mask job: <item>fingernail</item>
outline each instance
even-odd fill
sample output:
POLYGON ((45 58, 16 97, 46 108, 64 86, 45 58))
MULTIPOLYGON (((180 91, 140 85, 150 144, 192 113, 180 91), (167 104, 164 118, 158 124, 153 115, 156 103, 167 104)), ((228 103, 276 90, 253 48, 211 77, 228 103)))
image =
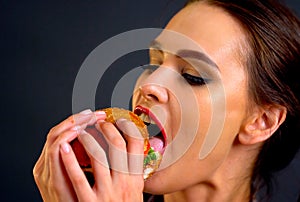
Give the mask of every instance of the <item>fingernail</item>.
POLYGON ((81 126, 77 125, 75 126, 70 130, 76 131, 77 134, 81 134, 80 133, 83 129, 81 126))
POLYGON ((80 114, 74 115, 74 117, 75 123, 80 125, 81 124, 84 122, 87 122, 93 118, 92 113, 88 113, 86 114, 80 114))
POLYGON ((122 130, 122 128, 127 127, 125 126, 129 126, 127 125, 132 123, 133 124, 132 122, 126 119, 122 118, 121 118, 117 120, 116 123, 117 127, 122 130))
POLYGON ((79 114, 85 115, 90 114, 93 112, 89 109, 87 109, 85 110, 80 112, 79 114))
POLYGON ((130 121, 124 118, 121 118, 116 121, 118 122, 125 122, 130 121))
POLYGON ((95 111, 94 113, 96 117, 97 115, 97 118, 102 118, 106 117, 106 113, 103 111, 95 111))
POLYGON ((126 119, 122 118, 121 118, 117 120, 116 123, 117 125, 128 122, 131 122, 126 119))
POLYGON ((61 146, 61 150, 65 153, 69 153, 70 152, 70 148, 69 144, 65 143, 62 143, 61 146))

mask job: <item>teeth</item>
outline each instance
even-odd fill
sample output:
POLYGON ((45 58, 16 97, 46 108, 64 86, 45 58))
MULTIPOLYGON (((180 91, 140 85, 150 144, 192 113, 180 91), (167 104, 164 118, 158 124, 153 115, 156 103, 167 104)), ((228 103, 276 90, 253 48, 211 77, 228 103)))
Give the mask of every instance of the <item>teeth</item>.
POLYGON ((155 124, 155 122, 147 115, 143 113, 139 116, 141 119, 141 120, 147 123, 155 124))
POLYGON ((152 122, 150 121, 150 117, 147 115, 143 113, 139 116, 141 119, 141 120, 147 123, 148 123, 152 122))
POLYGON ((139 114, 140 119, 147 125, 147 128, 149 135, 150 138, 160 134, 161 133, 160 129, 156 124, 147 114, 143 113, 140 116, 139 114))

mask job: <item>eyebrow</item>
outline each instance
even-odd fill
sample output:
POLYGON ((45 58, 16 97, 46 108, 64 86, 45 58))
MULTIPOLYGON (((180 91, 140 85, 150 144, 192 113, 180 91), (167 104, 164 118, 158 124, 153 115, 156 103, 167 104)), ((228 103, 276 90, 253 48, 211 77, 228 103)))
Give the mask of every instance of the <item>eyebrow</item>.
MULTIPOLYGON (((219 71, 219 68, 215 62, 211 59, 204 53, 193 50, 183 49, 177 51, 176 56, 183 58, 192 58, 203 61, 204 62, 211 66, 212 66, 218 69, 219 71)), ((157 49, 163 51, 163 49, 161 45, 158 41, 155 40, 150 43, 150 48, 157 49)))
POLYGON ((179 50, 176 55, 180 56, 178 57, 187 58, 192 58, 203 61, 204 62, 211 66, 215 67, 215 68, 219 69, 216 63, 212 60, 205 54, 204 53, 192 50, 188 50, 182 49, 184 50, 179 50))

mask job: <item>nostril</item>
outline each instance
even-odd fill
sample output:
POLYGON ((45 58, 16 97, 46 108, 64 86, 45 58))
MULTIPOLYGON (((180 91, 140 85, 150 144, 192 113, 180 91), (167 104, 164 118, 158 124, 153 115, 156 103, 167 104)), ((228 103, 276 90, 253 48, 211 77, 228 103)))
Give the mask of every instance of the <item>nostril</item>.
POLYGON ((168 93, 166 88, 162 86, 155 84, 146 84, 148 85, 144 85, 139 88, 140 90, 141 95, 147 100, 150 101, 162 103, 166 103, 168 100, 168 93))
POLYGON ((148 94, 147 96, 146 94, 146 98, 149 100, 159 101, 158 97, 152 94, 148 94))

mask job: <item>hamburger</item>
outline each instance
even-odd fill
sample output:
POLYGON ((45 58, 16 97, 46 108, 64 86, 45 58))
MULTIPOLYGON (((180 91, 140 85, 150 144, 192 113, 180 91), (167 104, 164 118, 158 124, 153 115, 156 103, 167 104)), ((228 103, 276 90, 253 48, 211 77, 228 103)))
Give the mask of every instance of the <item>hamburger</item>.
MULTIPOLYGON (((155 147, 151 147, 149 140, 149 135, 147 127, 150 123, 144 122, 138 115, 143 114, 141 109, 137 108, 134 113, 128 110, 123 109, 119 108, 107 108, 101 110, 106 113, 106 117, 105 121, 113 123, 115 126, 117 120, 122 118, 130 121, 134 123, 140 132, 144 140, 144 155, 143 170, 143 174, 144 180, 148 179, 155 171, 158 168, 162 158, 162 151, 155 151, 156 149, 155 147)), ((84 172, 91 185, 94 183, 93 175, 93 171, 91 165, 91 161, 89 156, 85 150, 83 146, 77 138, 70 143, 80 166, 84 172)), ((90 127, 85 130, 89 133, 93 135, 93 133, 99 133, 94 127, 90 127)), ((104 141, 100 143, 104 150, 107 150, 108 144, 104 141)))

